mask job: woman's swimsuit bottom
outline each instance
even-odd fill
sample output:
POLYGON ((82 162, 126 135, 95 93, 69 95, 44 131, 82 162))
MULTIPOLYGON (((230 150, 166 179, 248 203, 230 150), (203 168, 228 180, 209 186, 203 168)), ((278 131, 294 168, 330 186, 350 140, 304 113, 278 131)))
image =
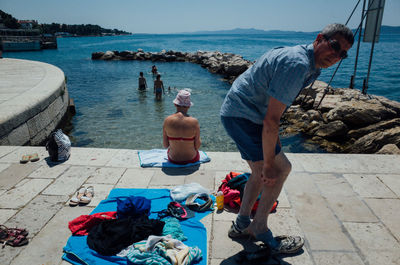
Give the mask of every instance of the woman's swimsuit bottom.
POLYGON ((196 155, 193 159, 185 161, 174 161, 174 160, 170 158, 169 153, 170 149, 169 148, 167 152, 168 160, 172 163, 182 165, 192 163, 198 162, 200 158, 200 155, 198 150, 196 150, 197 154, 196 155))
POLYGON ((194 141, 195 139, 195 137, 190 138, 178 137, 171 137, 167 136, 168 140, 172 140, 185 141, 194 141))
MULTIPOLYGON (((170 149, 169 148, 167 152, 168 155, 168 159, 171 163, 178 164, 182 165, 185 164, 193 163, 199 161, 200 157, 198 150, 196 155, 193 159, 186 161, 174 161, 174 160, 170 158, 169 153, 170 149)), ((168 140, 186 141, 194 141, 195 139, 195 137, 190 138, 178 137, 171 137, 167 136, 168 140)))

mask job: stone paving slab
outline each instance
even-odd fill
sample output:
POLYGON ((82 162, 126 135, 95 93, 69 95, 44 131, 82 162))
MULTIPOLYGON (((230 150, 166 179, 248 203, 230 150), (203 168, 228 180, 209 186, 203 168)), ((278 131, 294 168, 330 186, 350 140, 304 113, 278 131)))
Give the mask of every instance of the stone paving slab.
POLYGON ((5 225, 8 227, 29 227, 30 238, 37 234, 48 222, 63 206, 63 205, 68 198, 67 196, 53 196, 39 195, 32 200, 20 211, 6 222, 5 225))
MULTIPOLYGON (((0 264, 57 264, 66 265, 70 263, 61 260, 62 250, 70 234, 66 223, 82 214, 89 214, 101 200, 106 198, 112 188, 171 188, 185 183, 198 182, 212 192, 216 191, 225 175, 231 171, 249 172, 248 165, 240 159, 239 153, 228 153, 208 152, 212 162, 195 167, 178 169, 164 168, 140 168, 136 150, 88 148, 72 148, 71 159, 64 163, 53 163, 48 160, 44 147, 20 147, 0 146, 0 224, 25 227, 30 230, 30 243, 26 246, 18 248, 6 247, 0 251, 0 264), (95 196, 89 205, 74 207, 68 205, 69 198, 82 186, 94 186, 95 196), (42 159, 36 163, 19 164, 20 155, 37 151, 42 159)), ((344 264, 349 265, 400 264, 400 229, 398 221, 400 217, 400 183, 399 156, 391 155, 287 154, 293 165, 293 169, 279 197, 280 202, 277 212, 269 215, 269 225, 275 234, 293 234, 304 235, 305 245, 302 252, 294 256, 279 257, 281 264, 302 265, 323 265, 344 264)), ((208 257, 204 257, 211 264, 237 265, 237 254, 244 249, 255 249, 259 243, 248 239, 233 241, 226 235, 231 223, 236 217, 236 211, 230 212, 226 210, 212 213, 201 221, 207 229, 208 257)))
POLYGON ((42 191, 46 187, 52 182, 48 179, 27 179, 20 182, 15 188, 11 189, 5 193, 0 196, 0 208, 4 208, 17 209, 24 206, 28 203, 42 191))
POLYGON ((397 197, 400 197, 400 177, 399 179, 398 175, 389 175, 381 174, 377 176, 389 189, 397 195, 397 197))
POLYGON ((118 152, 113 156, 109 162, 107 162, 106 166, 110 167, 114 167, 135 168, 140 168, 140 164, 138 156, 138 152, 137 150, 133 150, 121 149, 123 150, 118 150, 118 152))
POLYGON ((69 195, 74 194, 91 175, 95 172, 96 168, 92 167, 78 166, 73 166, 68 169, 65 173, 55 180, 47 189, 43 191, 43 194, 50 195, 69 195))
POLYGON ((8 168, 11 164, 12 163, 0 163, 0 172, 8 168))
POLYGON ((133 186, 133 182, 136 188, 148 188, 151 180, 154 175, 156 171, 151 169, 147 170, 133 169, 127 169, 119 180, 116 186, 116 188, 129 188, 133 186))
POLYGON ((71 167, 70 166, 61 164, 56 166, 50 166, 46 163, 44 164, 43 164, 37 169, 29 175, 29 178, 50 178, 54 179, 58 177, 71 167))
POLYGON ((90 176, 86 182, 86 183, 91 184, 89 183, 106 184, 111 184, 115 185, 125 172, 127 168, 109 168, 103 167, 105 168, 97 168, 94 173, 90 176))
POLYGON ((333 265, 364 265, 364 263, 358 255, 354 253, 338 252, 315 252, 313 253, 314 259, 316 264, 333 265))
POLYGON ((367 198, 394 198, 399 197, 395 193, 390 190, 378 177, 380 175, 366 174, 344 174, 344 176, 347 180, 352 186, 353 190, 357 193, 362 197, 367 198))
POLYGON ((344 223, 345 227, 349 232, 362 254, 367 260, 371 264, 375 264, 396 265, 400 263, 400 247, 398 241, 396 241, 382 224, 360 223, 344 223))
POLYGON ((368 205, 374 212, 379 218, 382 222, 390 231, 400 242, 400 203, 398 199, 367 199, 365 200, 368 205))
POLYGON ((308 240, 312 250, 328 250, 332 251, 353 250, 353 247, 348 237, 343 233, 341 225, 324 200, 317 189, 315 184, 312 180, 311 175, 306 173, 300 173, 296 174, 290 174, 289 179, 285 184, 285 188, 287 189, 291 203, 296 212, 296 216, 308 240), (329 241, 325 236, 329 234, 329 241))
POLYGON ((340 221, 367 222, 379 222, 376 217, 357 194, 354 193, 351 186, 342 175, 326 174, 313 174, 312 177, 318 188, 328 204, 328 205, 336 215, 340 221))
POLYGON ((11 165, 0 172, 0 189, 10 189, 34 171, 39 167, 39 164, 33 163, 30 163, 26 164, 11 164, 11 165))
POLYGON ((89 214, 93 208, 87 207, 63 207, 50 221, 29 243, 22 253, 21 253, 12 261, 11 265, 30 264, 58 264, 63 253, 62 250, 71 234, 70 230, 68 228, 68 221, 73 219, 78 216, 84 214, 89 214), (45 253, 42 251, 45 249, 45 253))

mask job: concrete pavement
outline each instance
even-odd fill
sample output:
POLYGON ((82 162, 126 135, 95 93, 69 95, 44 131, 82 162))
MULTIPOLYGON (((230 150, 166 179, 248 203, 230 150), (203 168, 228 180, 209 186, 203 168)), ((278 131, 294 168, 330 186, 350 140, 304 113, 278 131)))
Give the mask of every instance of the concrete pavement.
MULTIPOLYGON (((114 188, 169 188, 186 183, 197 182, 212 191, 216 191, 221 181, 229 171, 249 171, 247 166, 238 153, 228 153, 208 152, 212 161, 197 168, 176 169, 140 168, 136 150, 87 148, 72 148, 72 156, 67 162, 56 165, 47 162, 48 154, 44 147, 0 146, 0 223, 10 227, 26 227, 30 232, 28 245, 18 248, 7 246, 0 250, 0 264, 70 264, 61 260, 62 249, 71 233, 67 226, 67 222, 82 214, 88 214, 114 188), (69 207, 68 200, 81 185, 94 185, 95 197, 89 205, 82 207, 69 207), (23 154, 38 152, 41 158, 38 162, 23 164, 18 163, 23 154)), ((280 257, 282 264, 307 265, 345 264, 350 265, 400 264, 400 156, 392 155, 307 154, 287 154, 293 165, 293 170, 288 179, 280 196, 278 209, 275 214, 270 215, 270 226, 275 234, 301 234, 305 239, 304 251, 299 255, 287 257, 280 257)), ((253 243, 247 240, 241 241, 233 241, 227 237, 227 232, 236 214, 224 211, 211 214, 202 220, 207 229, 208 239, 208 264, 236 264, 237 253, 244 248, 249 249, 253 247, 253 243)))

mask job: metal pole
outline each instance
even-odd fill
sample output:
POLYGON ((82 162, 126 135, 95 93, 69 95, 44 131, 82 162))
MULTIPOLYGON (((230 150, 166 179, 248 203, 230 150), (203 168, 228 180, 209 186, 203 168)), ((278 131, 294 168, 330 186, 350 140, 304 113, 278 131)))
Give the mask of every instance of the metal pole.
POLYGON ((350 88, 354 88, 354 84, 356 77, 356 73, 358 61, 359 51, 361 38, 362 26, 362 22, 364 18, 364 14, 366 2, 366 0, 364 0, 361 14, 361 21, 359 30, 359 34, 357 47, 355 63, 353 76, 351 78, 350 84, 350 88))
POLYGON ((365 87, 363 87, 362 93, 365 94, 367 93, 368 85, 369 78, 372 61, 374 48, 375 44, 377 29, 378 20, 380 15, 381 5, 381 0, 379 0, 379 6, 376 17, 376 21, 375 26, 373 40, 371 50, 369 63, 367 76, 365 84, 365 87))

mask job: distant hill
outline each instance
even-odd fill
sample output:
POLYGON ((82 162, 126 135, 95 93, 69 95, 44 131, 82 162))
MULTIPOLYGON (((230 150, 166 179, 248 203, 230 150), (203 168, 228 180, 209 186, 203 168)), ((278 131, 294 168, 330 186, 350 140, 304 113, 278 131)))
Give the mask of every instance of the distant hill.
MULTIPOLYGON (((298 31, 291 31, 273 30, 269 30, 267 31, 258 29, 250 28, 246 29, 242 28, 235 28, 237 29, 228 30, 206 31, 185 32, 179 33, 182 34, 193 34, 197 35, 208 34, 216 34, 220 35, 227 34, 278 34, 289 34, 300 33, 304 33, 306 32, 298 31)), ((381 29, 381 34, 400 34, 400 26, 382 26, 381 29)), ((314 32, 317 33, 319 32, 314 32)))
POLYGON ((234 28, 236 29, 227 30, 207 31, 184 32, 180 33, 181 34, 200 34, 198 35, 207 34, 283 34, 298 33, 300 32, 292 31, 270 30, 267 31, 251 28, 246 29, 242 28, 234 28))

